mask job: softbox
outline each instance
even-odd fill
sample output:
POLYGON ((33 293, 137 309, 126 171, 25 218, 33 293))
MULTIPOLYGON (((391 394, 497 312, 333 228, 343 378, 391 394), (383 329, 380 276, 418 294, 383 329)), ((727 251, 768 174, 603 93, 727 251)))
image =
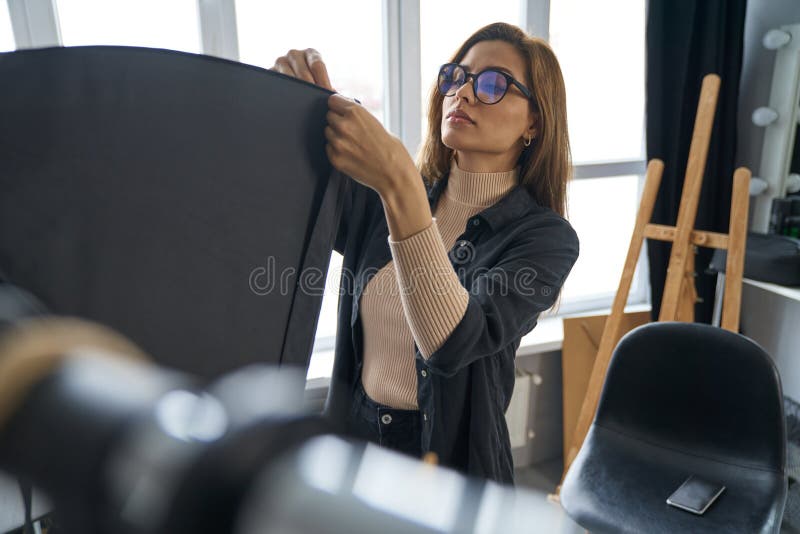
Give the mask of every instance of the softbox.
POLYGON ((209 379, 252 362, 308 366, 343 196, 350 179, 333 170, 324 151, 328 90, 272 71, 212 57, 164 50, 131 47, 93 46, 24 50, 0 55, 0 278, 33 293, 52 313, 83 317, 108 325, 129 337, 161 363, 209 379))

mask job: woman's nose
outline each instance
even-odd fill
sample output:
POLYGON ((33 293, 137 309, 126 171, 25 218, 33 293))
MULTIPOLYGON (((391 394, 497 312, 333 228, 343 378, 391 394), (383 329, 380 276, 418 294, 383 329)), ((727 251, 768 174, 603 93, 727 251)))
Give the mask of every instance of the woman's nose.
POLYGON ((454 96, 458 99, 464 98, 472 103, 475 97, 473 88, 471 84, 473 83, 473 79, 469 78, 456 92, 454 96))

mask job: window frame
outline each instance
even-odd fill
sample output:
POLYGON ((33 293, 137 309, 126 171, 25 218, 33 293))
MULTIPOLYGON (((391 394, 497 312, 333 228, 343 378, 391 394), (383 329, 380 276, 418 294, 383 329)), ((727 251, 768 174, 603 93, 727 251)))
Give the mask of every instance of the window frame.
MULTIPOLYGON (((401 139, 411 154, 416 154, 421 142, 421 70, 420 0, 383 0, 384 50, 384 80, 387 93, 384 106, 387 128, 401 139)), ((62 46, 56 0, 7 0, 14 38, 17 49, 39 47, 62 46)), ((202 53, 237 61, 239 56, 235 9, 236 0, 197 0, 202 53)), ((615 160, 599 163, 582 163, 573 167, 574 180, 632 175, 639 175, 638 197, 641 197, 646 166, 646 159, 631 160, 615 160)), ((527 32, 549 41, 550 0, 519 0, 521 20, 527 32)), ((637 263, 638 277, 630 292, 627 305, 649 305, 649 279, 645 245, 637 263)), ((557 316, 605 309, 610 306, 615 295, 604 295, 598 297, 575 299, 561 304, 557 316)), ((315 338, 314 351, 333 351, 335 335, 315 338)), ((645 132, 643 123, 642 139, 643 147, 645 132)))
POLYGON ((55 0, 7 0, 16 49, 49 47, 62 45, 55 0))
MULTIPOLYGON (((388 106, 386 113, 390 130, 401 139, 411 154, 416 154, 419 147, 421 126, 420 121, 422 103, 418 98, 421 86, 420 57, 420 0, 384 0, 385 47, 384 56, 391 60, 386 62, 384 68, 389 70, 387 87, 389 92, 386 99, 388 106)), ((643 159, 610 160, 596 163, 584 163, 573 166, 573 179, 610 178, 618 176, 639 175, 637 198, 641 198, 647 161, 643 159)), ((520 20, 524 21, 525 29, 528 33, 549 41, 550 0, 520 0, 520 20)), ((649 304, 649 278, 645 245, 637 263, 638 276, 629 293, 628 305, 640 305, 649 304)), ((563 303, 559 308, 558 315, 587 312, 610 307, 614 296, 615 295, 578 299, 563 303)), ((642 127, 642 146, 644 146, 645 132, 643 122, 642 127)))

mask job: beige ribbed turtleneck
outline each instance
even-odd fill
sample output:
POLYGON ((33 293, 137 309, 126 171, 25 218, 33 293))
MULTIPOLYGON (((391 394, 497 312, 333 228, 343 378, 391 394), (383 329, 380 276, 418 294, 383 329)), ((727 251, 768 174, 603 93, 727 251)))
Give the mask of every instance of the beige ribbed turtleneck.
POLYGON ((469 294, 459 281, 447 253, 465 230, 467 220, 495 203, 508 193, 518 182, 519 168, 507 172, 479 173, 463 171, 453 159, 447 186, 440 197, 430 226, 406 239, 395 241, 389 236, 388 240, 393 259, 370 279, 362 294, 360 308, 364 336, 362 380, 366 393, 377 402, 396 408, 417 409, 417 378, 414 360, 414 342, 418 346, 422 355, 427 358, 441 346, 463 317, 469 300, 469 294))

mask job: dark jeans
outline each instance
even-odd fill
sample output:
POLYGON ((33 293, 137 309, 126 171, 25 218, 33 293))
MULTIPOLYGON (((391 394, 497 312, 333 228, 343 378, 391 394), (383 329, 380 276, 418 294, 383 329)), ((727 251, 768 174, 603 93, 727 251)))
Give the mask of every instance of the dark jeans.
POLYGON ((359 378, 354 395, 348 425, 348 433, 358 439, 371 442, 387 448, 419 458, 421 457, 421 419, 419 410, 409 410, 393 408, 376 402, 367 395, 359 378))

